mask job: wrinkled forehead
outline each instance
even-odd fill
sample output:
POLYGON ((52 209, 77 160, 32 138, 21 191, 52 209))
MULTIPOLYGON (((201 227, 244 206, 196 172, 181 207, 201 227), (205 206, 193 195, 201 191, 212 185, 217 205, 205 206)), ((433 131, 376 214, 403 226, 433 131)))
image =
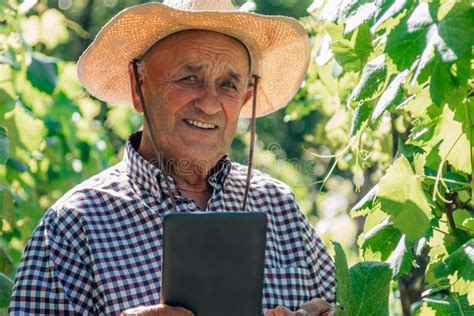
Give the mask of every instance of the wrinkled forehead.
POLYGON ((141 61, 146 62, 157 48, 169 42, 175 41, 178 39, 186 36, 195 35, 199 36, 199 34, 213 33, 218 34, 227 38, 230 39, 243 48, 246 53, 248 58, 249 70, 249 75, 253 74, 252 73, 252 67, 253 65, 252 56, 247 46, 239 40, 231 36, 221 33, 212 31, 204 30, 183 30, 169 35, 159 40, 146 49, 140 58, 141 61))

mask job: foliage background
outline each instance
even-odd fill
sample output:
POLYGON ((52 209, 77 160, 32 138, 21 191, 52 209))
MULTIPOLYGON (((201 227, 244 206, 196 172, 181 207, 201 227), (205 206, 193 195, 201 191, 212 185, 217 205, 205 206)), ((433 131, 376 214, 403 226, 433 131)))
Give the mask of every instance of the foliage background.
MULTIPOLYGON (((253 7, 259 13, 289 15, 301 19, 312 39, 313 57, 307 77, 299 92, 287 108, 257 121, 256 166, 291 185, 303 211, 336 257, 338 280, 338 314, 345 315, 474 314, 469 305, 474 305, 473 187, 473 136, 472 81, 473 10, 469 1, 356 0, 352 1, 258 0, 253 7)), ((16 268, 27 240, 45 210, 75 184, 120 160, 125 140, 130 133, 140 128, 143 119, 130 107, 104 103, 90 97, 78 83, 74 63, 105 22, 123 8, 147 1, 93 0, 26 1, 0 0, 0 190, 1 220, 0 277, 0 307, 7 307, 16 268)), ((249 137, 248 120, 241 120, 229 155, 236 161, 245 163, 249 137)), ((235 1, 236 5, 253 6, 245 1, 235 1)))

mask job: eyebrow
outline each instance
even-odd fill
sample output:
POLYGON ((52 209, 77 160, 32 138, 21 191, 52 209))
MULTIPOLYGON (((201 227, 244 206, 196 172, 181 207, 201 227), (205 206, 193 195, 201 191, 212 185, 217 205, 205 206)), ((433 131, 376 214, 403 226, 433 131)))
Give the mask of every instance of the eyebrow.
POLYGON ((207 68, 209 67, 204 65, 200 65, 186 64, 184 68, 188 71, 195 73, 199 72, 205 68, 207 68))
MULTIPOLYGON (((197 73, 209 67, 208 65, 200 65, 192 64, 188 64, 184 66, 184 69, 192 73, 197 73)), ((231 78, 238 82, 241 82, 241 75, 232 70, 229 70, 228 73, 231 78)))

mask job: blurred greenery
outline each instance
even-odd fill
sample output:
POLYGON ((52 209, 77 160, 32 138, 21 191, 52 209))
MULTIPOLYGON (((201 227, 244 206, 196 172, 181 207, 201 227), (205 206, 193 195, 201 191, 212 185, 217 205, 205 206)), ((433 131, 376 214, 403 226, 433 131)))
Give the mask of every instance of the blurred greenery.
MULTIPOLYGON (((456 311, 456 303, 466 315, 474 303, 472 240, 473 234, 473 136, 472 80, 473 10, 468 1, 367 0, 359 1, 256 0, 254 9, 257 13, 290 15, 301 20, 310 35, 313 47, 312 59, 307 76, 299 92, 285 109, 257 120, 255 166, 291 185, 302 209, 332 252, 335 241, 338 278, 343 288, 338 287, 338 315, 363 315, 351 311, 351 306, 367 315, 401 314, 442 315, 456 311), (377 297, 377 306, 363 299, 362 284, 377 297), (381 283, 375 287, 370 278, 363 281, 370 273, 379 273, 381 283)), ((7 307, 16 268, 27 240, 46 209, 74 185, 120 160, 127 136, 141 127, 143 118, 130 107, 104 103, 91 97, 81 86, 76 77, 75 62, 107 20, 126 7, 148 1, 92 0, 1 0, 0 8, 0 204, 2 208, 0 260, 0 307, 7 307)), ((236 137, 229 152, 233 160, 246 164, 249 139, 249 120, 240 120, 236 137)), ((252 6, 240 0, 235 5, 252 6)))

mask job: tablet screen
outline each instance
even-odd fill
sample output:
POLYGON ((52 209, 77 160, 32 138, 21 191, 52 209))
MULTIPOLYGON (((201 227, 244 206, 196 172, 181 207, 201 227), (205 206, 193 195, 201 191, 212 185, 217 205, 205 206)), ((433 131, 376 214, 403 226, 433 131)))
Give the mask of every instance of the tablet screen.
POLYGON ((199 316, 225 315, 230 316, 247 316, 260 315, 262 304, 262 296, 267 218, 265 214, 260 212, 219 212, 217 213, 173 213, 165 216, 164 224, 161 300, 164 304, 187 308, 199 316))

